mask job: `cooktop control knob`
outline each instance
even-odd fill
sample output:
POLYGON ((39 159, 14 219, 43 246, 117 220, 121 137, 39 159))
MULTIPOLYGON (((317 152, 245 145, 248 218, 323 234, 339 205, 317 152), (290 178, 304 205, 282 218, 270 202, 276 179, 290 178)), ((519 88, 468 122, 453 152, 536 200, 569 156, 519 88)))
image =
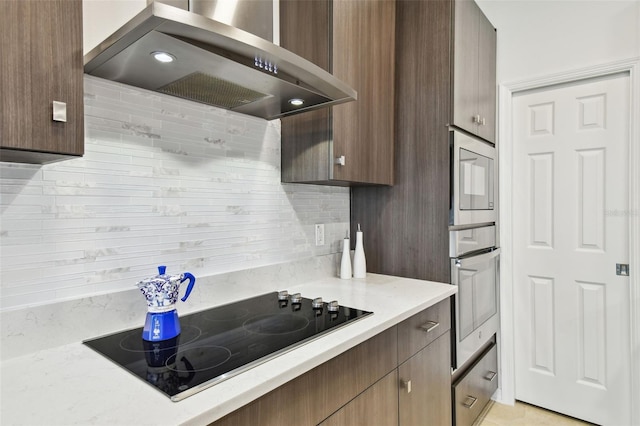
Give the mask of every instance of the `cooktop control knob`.
POLYGON ((295 293, 291 295, 291 302, 294 304, 300 304, 302 300, 302 298, 301 293, 295 293))
POLYGON ((339 310, 339 306, 338 301, 334 300, 329 303, 327 308, 329 312, 338 312, 339 310))
POLYGON ((323 301, 321 297, 319 297, 312 300, 312 308, 315 309, 322 309, 323 307, 323 301))
POLYGON ((283 290, 278 292, 278 300, 283 301, 288 300, 289 296, 288 292, 287 290, 283 290))

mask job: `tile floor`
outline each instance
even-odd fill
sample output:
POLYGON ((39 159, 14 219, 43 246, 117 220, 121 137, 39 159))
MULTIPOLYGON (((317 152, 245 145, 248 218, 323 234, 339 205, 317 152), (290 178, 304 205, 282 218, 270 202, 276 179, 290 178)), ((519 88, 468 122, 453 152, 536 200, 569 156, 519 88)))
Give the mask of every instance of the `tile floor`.
POLYGON ((587 423, 571 417, 566 416, 518 401, 516 402, 515 406, 510 406, 497 403, 491 401, 483 411, 476 422, 475 426, 536 426, 541 425, 568 426, 591 425, 591 423, 587 423))

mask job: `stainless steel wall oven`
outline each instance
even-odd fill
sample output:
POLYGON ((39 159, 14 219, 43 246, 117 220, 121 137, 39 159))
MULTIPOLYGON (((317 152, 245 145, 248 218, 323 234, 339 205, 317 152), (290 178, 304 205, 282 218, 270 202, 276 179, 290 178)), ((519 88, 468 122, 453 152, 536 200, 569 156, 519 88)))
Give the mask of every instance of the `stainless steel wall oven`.
POLYGON ((453 342, 456 348, 452 353, 452 366, 457 369, 474 356, 498 330, 499 324, 499 269, 500 249, 496 247, 495 234, 495 225, 450 231, 451 283, 459 288, 454 300, 454 333, 453 342))

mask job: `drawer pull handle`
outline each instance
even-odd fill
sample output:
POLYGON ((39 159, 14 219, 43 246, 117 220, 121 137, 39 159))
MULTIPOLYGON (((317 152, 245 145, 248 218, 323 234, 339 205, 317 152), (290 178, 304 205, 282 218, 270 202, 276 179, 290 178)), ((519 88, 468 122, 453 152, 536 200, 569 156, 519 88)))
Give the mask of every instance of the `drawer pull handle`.
POLYGON ((407 391, 407 393, 411 393, 412 388, 411 385, 411 380, 402 380, 401 383, 402 388, 405 388, 407 391))
POLYGON ((462 404, 465 408, 471 409, 476 403, 478 399, 472 396, 467 396, 467 400, 462 404), (471 402, 468 401, 472 400, 471 401, 471 402))
POLYGON ((490 372, 484 377, 486 381, 492 382, 495 378, 497 375, 497 373, 492 371, 488 371, 490 372))
POLYGON ((429 321, 423 325, 419 326, 419 328, 427 333, 431 332, 432 331, 439 326, 439 322, 429 321))

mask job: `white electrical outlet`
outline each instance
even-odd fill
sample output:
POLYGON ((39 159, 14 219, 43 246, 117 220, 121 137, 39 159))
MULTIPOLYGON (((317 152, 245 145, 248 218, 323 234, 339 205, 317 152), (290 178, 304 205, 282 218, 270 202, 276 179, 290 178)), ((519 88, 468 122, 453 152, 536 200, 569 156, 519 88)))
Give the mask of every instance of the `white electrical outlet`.
POLYGON ((321 246, 325 244, 325 235, 324 224, 315 224, 315 245, 317 246, 321 246))

